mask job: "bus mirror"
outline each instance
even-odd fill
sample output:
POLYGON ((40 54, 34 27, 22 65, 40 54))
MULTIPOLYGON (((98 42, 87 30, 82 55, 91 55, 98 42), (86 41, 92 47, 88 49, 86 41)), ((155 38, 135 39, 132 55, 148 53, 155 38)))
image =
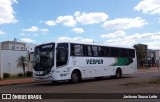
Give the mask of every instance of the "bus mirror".
POLYGON ((32 53, 29 53, 29 61, 33 63, 34 61, 34 52, 30 52, 32 53))

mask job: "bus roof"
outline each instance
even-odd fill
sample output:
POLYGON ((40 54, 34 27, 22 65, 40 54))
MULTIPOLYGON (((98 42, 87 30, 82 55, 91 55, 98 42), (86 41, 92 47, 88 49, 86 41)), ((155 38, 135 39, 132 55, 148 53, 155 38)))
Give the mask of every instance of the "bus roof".
POLYGON ((121 48, 125 48, 134 49, 134 47, 130 46, 120 46, 116 45, 118 46, 114 45, 105 44, 101 43, 103 44, 99 43, 96 43, 92 42, 94 43, 85 42, 71 41, 67 41, 69 40, 65 41, 59 41, 49 42, 41 44, 41 45, 49 43, 68 43, 81 44, 91 45, 100 46, 114 47, 121 48))

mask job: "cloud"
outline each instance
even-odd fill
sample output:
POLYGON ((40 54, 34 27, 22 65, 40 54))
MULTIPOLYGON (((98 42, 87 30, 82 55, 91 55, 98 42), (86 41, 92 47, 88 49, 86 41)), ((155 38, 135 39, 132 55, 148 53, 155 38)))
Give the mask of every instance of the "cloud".
POLYGON ((135 18, 120 18, 108 21, 106 21, 103 25, 103 27, 107 30, 123 30, 131 28, 140 28, 149 23, 147 22, 143 19, 141 17, 137 17, 135 18))
POLYGON ((83 28, 72 28, 74 29, 70 30, 76 33, 83 33, 84 32, 83 28))
POLYGON ((0 30, 0 35, 4 35, 6 33, 0 30))
POLYGON ((23 31, 32 32, 40 31, 39 30, 39 28, 35 26, 31 26, 33 27, 27 29, 23 29, 23 31))
POLYGON ((119 46, 128 47, 132 47, 135 43, 136 45, 137 41, 133 39, 134 40, 125 40, 121 38, 115 38, 117 39, 112 39, 108 40, 103 44, 105 44, 113 46, 119 46))
POLYGON ((76 14, 74 14, 76 18, 76 20, 80 23, 85 25, 99 23, 104 21, 108 19, 108 15, 102 12, 87 13, 82 12, 84 13, 76 12, 74 13, 76 14))
POLYGON ((23 41, 21 42, 31 43, 35 42, 35 40, 28 38, 23 38, 19 40, 23 41))
POLYGON ((157 18, 159 23, 160 23, 160 18, 157 18))
POLYGON ((47 20, 49 21, 45 21, 45 24, 49 26, 55 26, 56 24, 56 22, 52 20, 47 20))
POLYGON ((153 41, 151 42, 145 42, 144 44, 148 45, 148 48, 151 49, 160 49, 160 45, 159 41, 153 41))
POLYGON ((17 21, 15 17, 14 14, 15 13, 12 6, 14 3, 19 3, 15 0, 0 0, 0 24, 5 24, 18 22, 17 21))
POLYGON ((45 28, 43 28, 39 30, 44 34, 47 34, 45 33, 49 32, 49 30, 45 28))
POLYGON ((140 34, 138 33, 125 37, 126 41, 128 39, 133 39, 140 40, 144 39, 151 40, 156 40, 160 39, 160 32, 155 32, 157 33, 144 33, 140 34))
POLYGON ((138 11, 141 11, 145 14, 160 14, 160 0, 144 0, 140 2, 139 1, 138 5, 137 5, 133 8, 138 11))
POLYGON ((76 20, 74 20, 73 16, 59 16, 58 18, 57 16, 56 23, 61 23, 66 26, 69 27, 73 27, 77 24, 76 20))
POLYGON ((102 33, 101 38, 111 38, 124 37, 125 34, 127 34, 123 31, 116 31, 116 32, 107 34, 103 34, 102 33))
POLYGON ((18 34, 21 36, 26 36, 28 34, 22 33, 18 34))
POLYGON ((73 41, 80 42, 93 43, 94 40, 92 39, 80 37, 76 37, 72 38, 68 37, 62 37, 58 38, 58 41, 73 41))
POLYGON ((147 44, 148 46, 148 48, 152 49, 156 49, 160 48, 160 42, 159 44, 160 36, 160 32, 155 32, 153 33, 138 33, 130 35, 126 36, 128 35, 126 35, 120 38, 118 37, 114 37, 116 38, 106 40, 105 43, 106 44, 118 46, 133 46, 133 45, 138 43, 147 44))

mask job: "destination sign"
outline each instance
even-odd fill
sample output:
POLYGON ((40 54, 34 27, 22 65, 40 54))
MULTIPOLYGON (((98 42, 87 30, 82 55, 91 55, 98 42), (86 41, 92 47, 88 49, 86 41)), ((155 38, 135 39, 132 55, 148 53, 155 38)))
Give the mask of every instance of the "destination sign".
POLYGON ((43 49, 52 48, 54 46, 51 44, 47 45, 43 45, 42 48, 43 49))

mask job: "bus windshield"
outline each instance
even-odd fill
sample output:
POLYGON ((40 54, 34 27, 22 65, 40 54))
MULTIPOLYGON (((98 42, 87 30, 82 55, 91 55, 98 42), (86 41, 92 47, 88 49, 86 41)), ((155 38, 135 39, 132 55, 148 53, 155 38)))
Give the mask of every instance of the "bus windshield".
POLYGON ((46 71, 46 73, 48 73, 54 65, 54 48, 55 44, 53 43, 49 43, 51 44, 46 44, 35 47, 35 51, 34 55, 35 57, 34 70, 37 71, 46 71))

